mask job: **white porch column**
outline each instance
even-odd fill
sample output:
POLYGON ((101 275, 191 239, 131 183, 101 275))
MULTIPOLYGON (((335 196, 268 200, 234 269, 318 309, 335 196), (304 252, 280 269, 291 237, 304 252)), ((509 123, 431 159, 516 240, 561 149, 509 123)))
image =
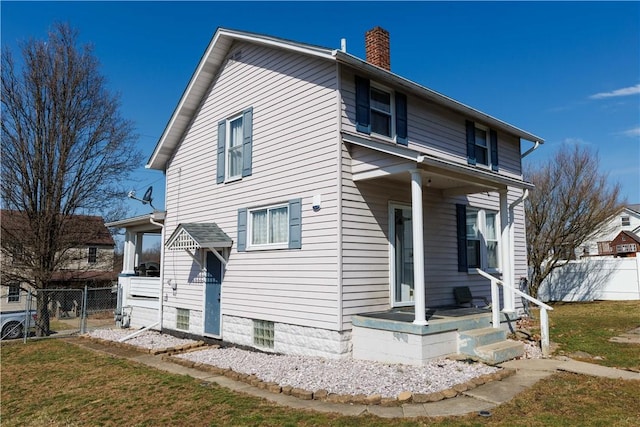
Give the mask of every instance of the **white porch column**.
POLYGON ((130 231, 126 231, 123 252, 123 269, 122 274, 131 275, 135 274, 134 265, 135 267, 135 254, 136 250, 135 245, 135 233, 130 231))
POLYGON ((423 211, 422 206, 423 202, 422 195, 422 177, 419 169, 414 169, 409 171, 411 175, 412 205, 413 252, 414 282, 414 309, 415 317, 413 323, 419 325, 427 325, 426 316, 426 310, 424 262, 423 216, 423 211))
POLYGON ((142 250, 143 238, 144 233, 136 233, 135 238, 135 257, 134 266, 139 266, 140 264, 140 258, 142 254, 142 250))
MULTIPOLYGON (((511 223, 512 219, 509 214, 508 193, 508 189, 499 190, 500 200, 500 215, 501 237, 500 242, 501 252, 501 258, 502 280, 508 286, 514 287, 512 257, 513 246, 511 243, 511 223)), ((508 312, 515 312, 515 304, 514 293, 506 288, 503 288, 503 311, 508 312)))

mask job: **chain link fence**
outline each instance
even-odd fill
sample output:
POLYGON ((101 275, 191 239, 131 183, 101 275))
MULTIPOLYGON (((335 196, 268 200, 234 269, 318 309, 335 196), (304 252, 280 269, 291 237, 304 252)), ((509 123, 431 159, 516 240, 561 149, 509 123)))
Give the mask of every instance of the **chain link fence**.
MULTIPOLYGON (((11 326, 3 326, 2 333, 2 339, 12 339, 22 336, 25 341, 29 338, 35 336, 67 335, 87 332, 96 329, 115 327, 114 314, 117 302, 117 292, 115 287, 90 288, 86 287, 82 289, 54 289, 38 290, 26 295, 22 311, 12 311, 12 317, 11 326)), ((2 317, 9 317, 4 312, 2 317)))

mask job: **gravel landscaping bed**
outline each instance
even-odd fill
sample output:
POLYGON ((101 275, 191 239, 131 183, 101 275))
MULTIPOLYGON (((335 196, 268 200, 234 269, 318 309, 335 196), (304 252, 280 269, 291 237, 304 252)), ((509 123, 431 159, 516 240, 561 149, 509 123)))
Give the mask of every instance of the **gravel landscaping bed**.
MULTIPOLYGON (((318 357, 279 355, 250 351, 231 347, 227 348, 203 347, 173 357, 199 364, 215 366, 222 369, 230 369, 240 374, 251 375, 266 383, 274 383, 280 386, 312 391, 323 390, 330 394, 345 395, 378 395, 384 398, 394 398, 402 393, 425 394, 440 392, 496 372, 502 369, 480 363, 442 359, 434 360, 421 367, 397 364, 389 364, 351 359, 330 359, 318 357)), ((130 345, 152 350, 184 347, 198 342, 152 331, 146 331, 125 342, 130 345)), ((136 331, 117 329, 91 331, 88 336, 110 341, 116 341, 136 331)), ((526 357, 534 358, 538 356, 532 344, 526 347, 526 357)))

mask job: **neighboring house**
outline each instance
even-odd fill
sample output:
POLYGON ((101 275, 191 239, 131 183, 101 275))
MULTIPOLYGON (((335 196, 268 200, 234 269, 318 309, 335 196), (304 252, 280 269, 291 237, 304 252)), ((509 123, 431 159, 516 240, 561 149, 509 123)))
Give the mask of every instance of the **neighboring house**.
MULTIPOLYGON (((490 324, 467 318, 445 327, 435 308, 455 306, 453 287, 468 286, 474 295, 490 297, 490 281, 476 273, 479 268, 516 287, 517 278, 527 274, 523 198, 532 185, 522 179, 521 157, 544 141, 538 137, 390 72, 389 35, 379 27, 367 33, 367 62, 346 52, 240 31, 218 28, 146 166, 166 173, 166 211, 158 320, 163 330, 216 338, 269 351, 335 357, 356 357, 421 364, 426 359, 460 351, 460 330, 490 324), (533 147, 521 147, 521 140, 529 141, 533 147)), ((135 275, 135 227, 154 222, 152 216, 132 220, 121 285, 135 275)), ((513 319, 520 311, 520 298, 505 290, 493 304, 513 319)), ((128 228, 128 219, 108 225, 128 228)))
MULTIPOLYGON (((111 286, 117 279, 117 274, 114 270, 114 241, 102 218, 97 216, 75 215, 67 222, 66 235, 70 247, 60 259, 65 259, 53 274, 51 288, 62 289, 83 289, 85 285, 94 288, 111 286)), ((0 289, 0 311, 24 310, 26 302, 26 292, 31 289, 30 284, 20 279, 29 277, 29 248, 32 243, 25 240, 29 234, 27 230, 28 224, 24 215, 18 211, 2 210, 0 214, 2 247, 1 257, 2 273, 2 285, 0 289)))
POLYGON ((576 258, 587 256, 610 256, 614 255, 614 250, 611 243, 622 231, 629 232, 636 235, 640 235, 640 204, 626 205, 620 212, 613 215, 610 220, 605 223, 595 231, 591 238, 576 249, 576 258))

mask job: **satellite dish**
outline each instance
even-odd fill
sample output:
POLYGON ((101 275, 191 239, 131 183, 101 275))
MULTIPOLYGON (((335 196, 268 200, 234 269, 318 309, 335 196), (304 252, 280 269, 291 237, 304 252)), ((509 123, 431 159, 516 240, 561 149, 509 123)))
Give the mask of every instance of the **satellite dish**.
POLYGON ((141 202, 145 205, 148 204, 155 210, 155 208, 152 204, 152 186, 150 186, 146 191, 144 194, 142 199, 135 197, 135 191, 129 191, 128 196, 128 197, 141 202))
POLYGON ((142 200, 143 204, 149 203, 150 204, 151 204, 152 198, 152 192, 153 188, 151 185, 146 191, 143 196, 142 200))

